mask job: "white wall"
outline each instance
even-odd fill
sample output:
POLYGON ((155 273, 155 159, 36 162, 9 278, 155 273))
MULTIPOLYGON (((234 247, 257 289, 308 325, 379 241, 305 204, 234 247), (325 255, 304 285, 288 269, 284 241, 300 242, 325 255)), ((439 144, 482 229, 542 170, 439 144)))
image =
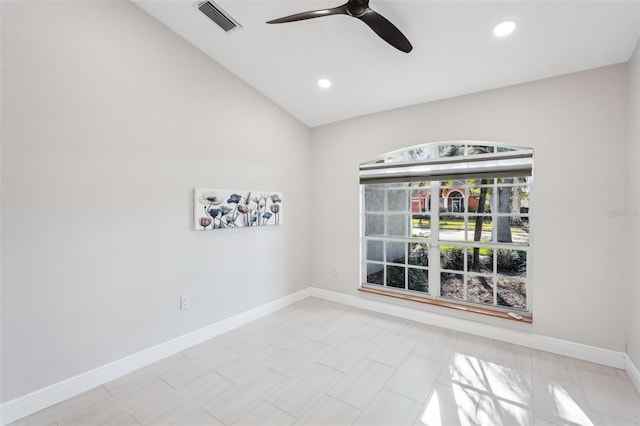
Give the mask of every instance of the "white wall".
POLYGON ((627 218, 630 226, 629 236, 631 249, 629 289, 630 295, 629 300, 630 318, 629 316, 628 354, 635 365, 640 370, 640 264, 638 260, 640 256, 640 40, 628 64, 629 70, 629 144, 628 167, 629 172, 628 179, 628 198, 629 202, 627 218))
POLYGON ((388 302, 522 330, 617 351, 624 351, 627 329, 624 313, 627 309, 628 286, 626 282, 629 257, 625 247, 625 221, 615 215, 626 208, 627 195, 625 191, 627 144, 626 114, 627 66, 622 64, 540 81, 358 118, 312 129, 312 149, 314 209, 312 282, 316 287, 378 300, 382 297, 356 292, 359 285, 358 165, 388 151, 416 144, 448 140, 481 140, 533 147, 535 172, 532 270, 533 274, 533 325, 463 313, 449 309, 384 298, 388 302), (331 266, 337 267, 338 276, 331 276, 331 266))
POLYGON ((4 402, 305 288, 310 285, 309 215, 310 211, 310 131, 130 2, 12 2, 2 1, 2 341, 2 398, 4 402), (195 186, 259 189, 283 191, 287 222, 277 227, 211 232, 192 232, 192 191, 195 186), (179 296, 191 296, 191 310, 179 311, 179 296))

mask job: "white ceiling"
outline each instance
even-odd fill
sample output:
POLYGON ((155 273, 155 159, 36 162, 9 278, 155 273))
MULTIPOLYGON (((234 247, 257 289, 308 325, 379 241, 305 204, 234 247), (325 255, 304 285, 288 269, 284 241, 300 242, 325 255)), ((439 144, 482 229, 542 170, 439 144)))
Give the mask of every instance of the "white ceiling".
POLYGON ((267 25, 266 21, 295 13, 338 6, 347 0, 213 0, 243 27, 227 34, 194 7, 196 0, 133 0, 136 4, 301 121, 311 127, 371 113, 447 98, 627 61, 640 37, 640 1, 579 1, 567 0, 545 1, 491 1, 371 0, 370 7, 396 25, 413 44, 413 50, 407 54, 392 48, 359 20, 346 16, 331 16, 285 24, 267 25), (493 26, 506 19, 514 20, 518 25, 515 32, 507 38, 497 38, 492 33, 493 26), (315 82, 322 77, 331 79, 333 86, 327 90, 320 89, 315 82))

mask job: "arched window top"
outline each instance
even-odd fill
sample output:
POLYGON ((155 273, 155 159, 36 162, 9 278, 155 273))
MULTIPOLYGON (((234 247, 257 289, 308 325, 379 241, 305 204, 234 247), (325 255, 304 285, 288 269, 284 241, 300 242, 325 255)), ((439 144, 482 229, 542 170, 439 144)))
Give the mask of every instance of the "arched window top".
POLYGON ((481 178, 486 176, 501 177, 532 176, 532 165, 533 149, 487 142, 471 141, 447 141, 409 147, 388 153, 360 165, 360 184, 370 183, 403 182, 444 179, 451 180, 460 179, 481 178))
POLYGON ((382 155, 372 160, 362 163, 362 166, 378 164, 426 162, 441 160, 446 158, 460 160, 471 157, 476 158, 480 156, 485 157, 509 157, 513 154, 524 154, 530 157, 533 151, 531 148, 519 147, 491 142, 477 141, 445 141, 418 145, 393 151, 382 155))

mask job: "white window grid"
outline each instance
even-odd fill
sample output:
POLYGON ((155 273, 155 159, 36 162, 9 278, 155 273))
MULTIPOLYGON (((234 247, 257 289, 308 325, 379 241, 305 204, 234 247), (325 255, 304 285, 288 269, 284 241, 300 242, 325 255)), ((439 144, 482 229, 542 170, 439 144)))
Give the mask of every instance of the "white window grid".
MULTIPOLYGON (((362 261, 362 285, 374 288, 383 287, 387 290, 413 294, 435 299, 443 299, 460 303, 507 311, 519 310, 527 313, 531 312, 531 227, 530 212, 524 213, 498 212, 498 188, 526 188, 531 206, 533 179, 530 175, 524 183, 515 177, 511 183, 500 182, 493 178, 491 183, 482 185, 479 180, 471 184, 469 180, 465 180, 462 184, 456 183, 449 185, 434 181, 428 184, 431 208, 424 212, 412 213, 411 190, 426 188, 411 186, 407 184, 394 184, 393 188, 385 185, 368 185, 384 192, 383 210, 373 212, 369 212, 362 208, 362 261), (498 301, 498 289, 500 280, 508 276, 499 272, 498 263, 498 250, 516 250, 525 253, 526 271, 523 277, 516 278, 525 282, 526 306, 522 309, 500 305, 498 301), (523 244, 496 242, 497 232, 491 232, 492 242, 478 242, 470 239, 469 220, 478 216, 492 219, 492 226, 497 226, 498 218, 525 218, 529 225, 528 242, 523 244), (390 235, 386 218, 391 215, 404 215, 408 227, 414 216, 428 217, 431 227, 427 237, 413 236, 390 235), (469 280, 475 277, 481 277, 492 280, 492 303, 469 301, 469 280), (442 216, 455 216, 463 219, 464 240, 449 240, 440 238, 439 222, 442 216), (464 208, 462 212, 441 212, 440 189, 464 189, 464 208), (474 248, 493 250, 493 264, 491 273, 469 270, 468 257, 474 248), (463 270, 441 268, 440 258, 433 253, 440 254, 443 245, 463 248, 463 270), (469 207, 470 188, 482 188, 492 188, 490 212, 470 212, 469 207), (448 274, 460 275, 463 282, 463 298, 451 298, 441 294, 441 274, 448 274), (409 265, 408 243, 425 244, 429 249, 429 266, 409 265), (411 268, 428 272, 428 290, 418 291, 409 288, 409 273, 411 268), (389 209, 388 192, 404 188, 408 196, 404 209, 389 209), (404 288, 388 286, 388 266, 400 266, 404 268, 404 288), (387 243, 404 242, 404 263, 398 264, 387 258, 387 243), (366 235, 367 215, 383 215, 383 232, 378 235, 366 235), (382 260, 369 260, 367 245, 369 241, 379 241, 383 243, 382 260), (368 264, 379 265, 382 269, 382 284, 367 283, 368 264)), ((361 206, 366 207, 365 196, 365 185, 361 185, 361 206)))

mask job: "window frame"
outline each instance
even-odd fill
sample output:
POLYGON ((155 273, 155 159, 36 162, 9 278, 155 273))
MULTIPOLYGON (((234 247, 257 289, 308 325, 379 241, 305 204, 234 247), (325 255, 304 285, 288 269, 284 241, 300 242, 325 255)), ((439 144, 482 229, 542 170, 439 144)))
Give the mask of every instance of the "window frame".
MULTIPOLYGON (((405 148, 379 157, 361 165, 360 204, 360 290, 468 311, 531 322, 533 310, 532 301, 533 288, 532 271, 533 222, 530 208, 533 204, 533 149, 487 142, 471 141, 455 141, 434 143, 405 148), (495 171, 492 184, 486 186, 492 188, 490 213, 471 212, 469 208, 470 188, 480 188, 480 183, 471 184, 468 179, 480 179, 469 176, 462 176, 463 186, 450 186, 448 195, 462 188, 462 212, 441 211, 441 179, 426 176, 421 180, 415 173, 406 181, 394 177, 387 182, 378 181, 362 183, 362 171, 400 168, 411 170, 417 162, 424 170, 434 165, 445 168, 450 164, 464 168, 465 163, 479 161, 488 163, 495 171), (387 232, 387 189, 385 190, 384 209, 378 213, 384 216, 382 235, 372 236, 367 234, 366 192, 367 184, 407 183, 403 188, 407 193, 407 210, 396 213, 408 215, 408 226, 412 227, 414 216, 422 214, 429 219, 429 237, 424 238, 408 235, 391 237, 387 232), (479 215, 491 218, 492 226, 497 226, 498 217, 511 217, 526 218, 528 227, 528 244, 497 242, 494 234, 490 242, 469 241, 470 219, 479 215), (508 275, 498 269, 498 250, 511 250, 525 253, 526 272, 513 280, 525 282, 526 306, 522 308, 499 304, 498 295, 499 281, 508 275), (442 295, 441 273, 453 272, 440 265, 441 247, 449 245, 464 247, 464 268, 460 271, 454 271, 463 277, 464 300, 442 295), (497 208, 498 187, 527 187, 528 210, 523 213, 499 212, 497 208), (388 267, 397 265, 387 259, 386 246, 394 242, 404 242, 404 263, 400 266, 404 268, 404 288, 389 286, 387 281, 388 267), (516 181, 499 183, 497 179, 514 177, 500 170, 500 160, 522 157, 529 158, 530 168, 525 183, 516 181), (469 282, 472 277, 491 278, 493 287, 492 302, 470 301, 468 295, 469 282), (462 216, 464 233, 463 241, 442 240, 439 225, 443 216, 462 216), (471 271, 467 266, 467 255, 475 247, 491 250, 493 266, 491 272, 471 271), (409 272, 412 267, 418 269, 427 269, 428 277, 428 293, 409 289, 409 272), (428 267, 410 265, 409 247, 411 243, 427 244, 428 250, 428 267), (410 182, 429 182, 429 197, 420 196, 419 205, 424 197, 426 211, 419 209, 421 213, 413 212, 413 193, 419 187, 411 187, 410 182), (382 261, 368 260, 368 241, 382 241, 382 261), (382 284, 367 283, 369 264, 382 265, 382 284), (408 161, 402 157, 407 151, 425 148, 431 150, 431 157, 408 161), (457 146, 464 146, 463 154, 450 157, 439 157, 443 147, 457 146), (470 146, 488 148, 493 152, 486 154, 468 154, 470 146), (388 162, 384 159, 395 156, 403 161, 392 160, 388 162)), ((491 171, 483 177, 489 178, 491 171)))

